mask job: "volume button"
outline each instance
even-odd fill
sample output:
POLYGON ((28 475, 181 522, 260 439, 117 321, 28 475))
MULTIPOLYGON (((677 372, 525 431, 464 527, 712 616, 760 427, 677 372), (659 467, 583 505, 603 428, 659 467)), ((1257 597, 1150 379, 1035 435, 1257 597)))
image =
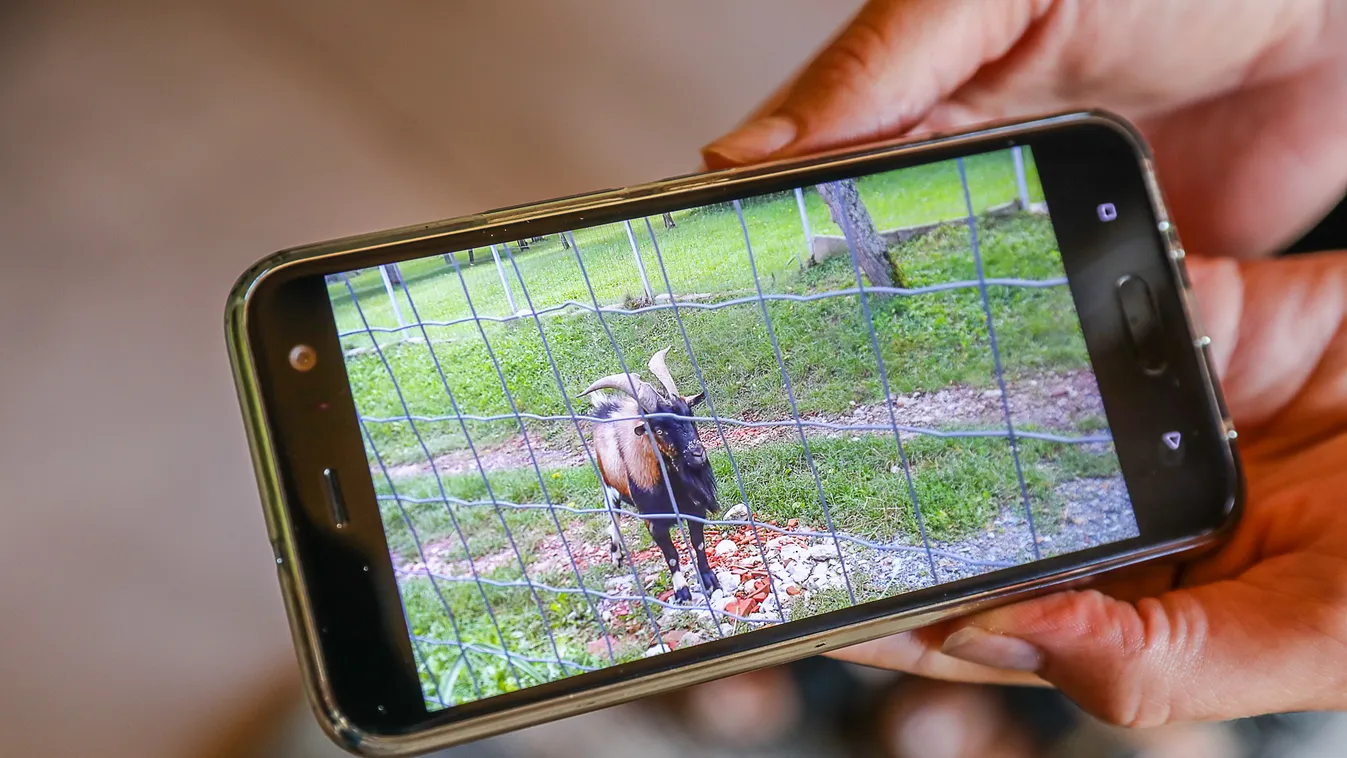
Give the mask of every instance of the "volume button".
POLYGON ((1180 282, 1185 290, 1191 290, 1191 280, 1186 265, 1186 252, 1178 236, 1177 231, 1170 221, 1161 221, 1158 225, 1158 229, 1163 237, 1166 254, 1173 263, 1179 275, 1180 282))
POLYGON ((266 499, 264 491, 263 513, 265 526, 268 538, 273 544, 277 541, 281 532, 280 525, 280 517, 276 511, 279 507, 284 507, 283 504, 273 503, 266 499))

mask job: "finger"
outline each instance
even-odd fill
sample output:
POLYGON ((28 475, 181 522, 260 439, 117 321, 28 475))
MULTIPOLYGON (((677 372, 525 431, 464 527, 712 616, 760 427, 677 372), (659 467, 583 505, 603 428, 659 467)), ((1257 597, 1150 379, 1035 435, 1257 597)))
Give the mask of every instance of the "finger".
POLYGON ((893 635, 826 653, 827 657, 867 666, 902 671, 933 679, 955 682, 1046 686, 1042 679, 1030 672, 1000 669, 946 655, 940 651, 940 645, 946 635, 938 627, 893 635))
POLYGON ((1228 260, 1190 260, 1190 271, 1199 307, 1212 342, 1212 350, 1227 402, 1242 437, 1257 442, 1274 442, 1281 447, 1315 439, 1347 425, 1347 254, 1336 253, 1241 263, 1228 260))
POLYGON ((1210 99, 1162 118, 1139 123, 1154 149, 1157 170, 1171 210, 1188 247, 1203 254, 1247 258, 1264 257, 1290 244, 1333 208, 1347 189, 1347 110, 1339 105, 1347 99, 1347 62, 1330 61, 1309 69, 1296 77, 1260 86, 1252 86, 1210 99))
POLYGON ((922 120, 939 102, 975 75, 984 63, 1000 58, 1050 4, 1031 0, 1005 0, 995 3, 949 2, 945 0, 877 0, 866 5, 855 19, 810 63, 795 81, 785 86, 777 106, 703 149, 703 157, 709 168, 720 168, 901 134, 922 120))
POLYGON ((1062 593, 978 615, 945 641, 944 652, 989 666, 1035 671, 1090 712, 1108 722, 1129 726, 1154 726, 1170 722, 1237 718, 1279 710, 1338 707, 1347 675, 1325 671, 1321 661, 1331 646, 1344 644, 1314 630, 1316 626, 1342 625, 1340 608, 1313 598, 1323 588, 1307 588, 1273 560, 1239 579, 1171 593, 1130 605, 1093 590, 1062 593))

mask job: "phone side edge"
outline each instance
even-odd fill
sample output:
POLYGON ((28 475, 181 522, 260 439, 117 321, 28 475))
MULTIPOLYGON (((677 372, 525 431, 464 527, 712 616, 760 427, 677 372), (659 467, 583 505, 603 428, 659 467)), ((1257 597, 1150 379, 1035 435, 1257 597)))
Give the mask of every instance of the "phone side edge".
POLYGON ((306 698, 323 732, 337 745, 347 750, 360 751, 367 737, 342 711, 328 682, 317 641, 318 637, 310 601, 305 591, 298 551, 294 542, 269 424, 252 353, 253 345, 248 333, 248 306, 255 287, 274 267, 284 253, 277 253, 255 264, 236 281, 228 296, 225 312, 225 338, 266 525, 267 535, 276 559, 277 575, 306 698))

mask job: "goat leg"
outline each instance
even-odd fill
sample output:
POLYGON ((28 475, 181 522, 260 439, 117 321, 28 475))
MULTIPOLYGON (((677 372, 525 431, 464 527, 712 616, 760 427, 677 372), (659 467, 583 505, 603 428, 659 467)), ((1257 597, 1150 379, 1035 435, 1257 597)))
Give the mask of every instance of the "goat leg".
POLYGON ((620 567, 623 561, 622 538, 617 512, 620 505, 618 492, 614 488, 605 486, 604 491, 605 505, 609 511, 610 521, 608 526, 609 546, 610 559, 614 566, 620 567))
POLYGON ((694 555, 699 576, 704 592, 708 598, 714 590, 721 588, 719 581, 709 565, 708 557, 705 551, 704 536, 704 526, 701 521, 687 520, 689 536, 692 542, 692 551, 694 555))
POLYGON ((682 573, 678 554, 670 532, 673 520, 667 519, 653 519, 649 525, 653 540, 659 548, 671 572, 674 591, 674 599, 678 602, 690 602, 692 598, 690 589, 682 573))

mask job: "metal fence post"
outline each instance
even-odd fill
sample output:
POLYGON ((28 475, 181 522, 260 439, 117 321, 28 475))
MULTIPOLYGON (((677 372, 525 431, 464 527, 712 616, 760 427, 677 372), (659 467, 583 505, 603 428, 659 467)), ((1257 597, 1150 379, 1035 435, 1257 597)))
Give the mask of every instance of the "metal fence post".
POLYGON ((648 278, 630 220, 624 222, 626 232, 642 283, 647 302, 654 302, 654 295, 650 284, 648 278))
POLYGON ((1011 150, 1015 173, 1019 201, 1021 209, 1026 211, 1029 209, 1030 201, 1025 169, 1023 154, 1021 146, 1013 146, 1011 150))
POLYGON ((811 226, 808 217, 804 198, 803 189, 797 187, 794 191, 797 206, 801 220, 804 235, 805 245, 805 254, 800 265, 807 265, 808 261, 812 258, 812 242, 813 238, 811 226))
MULTIPOLYGON (((511 314, 519 312, 513 296, 512 290, 502 264, 500 258, 496 245, 492 244, 489 247, 502 284, 511 314)), ((501 243, 504 245, 508 247, 508 243, 501 243)))
POLYGON ((379 269, 390 303, 399 327, 405 327, 406 323, 397 300, 394 288, 389 274, 387 265, 380 265, 379 269))

